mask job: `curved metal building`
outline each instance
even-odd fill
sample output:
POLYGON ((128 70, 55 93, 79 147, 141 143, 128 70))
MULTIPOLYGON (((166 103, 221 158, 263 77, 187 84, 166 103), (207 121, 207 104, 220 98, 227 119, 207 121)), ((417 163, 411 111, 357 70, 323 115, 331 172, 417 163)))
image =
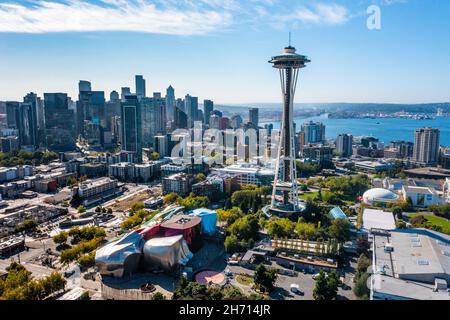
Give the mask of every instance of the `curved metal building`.
POLYGON ((117 277, 122 277, 134 273, 138 271, 143 248, 145 241, 142 235, 136 232, 132 232, 117 240, 109 243, 96 251, 95 262, 101 275, 117 277))
POLYGON ((174 271, 178 265, 186 265, 187 263, 193 256, 189 249, 186 241, 184 240, 182 235, 175 236, 162 238, 155 238, 148 241, 146 243, 143 250, 144 254, 144 264, 147 270, 163 270, 169 272, 174 271))

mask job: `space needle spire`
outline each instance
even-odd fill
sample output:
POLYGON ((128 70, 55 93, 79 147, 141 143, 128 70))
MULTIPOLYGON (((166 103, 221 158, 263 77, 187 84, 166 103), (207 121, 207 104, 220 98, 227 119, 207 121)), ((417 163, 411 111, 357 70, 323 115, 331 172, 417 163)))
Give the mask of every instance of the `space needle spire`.
POLYGON ((291 44, 291 33, 289 33, 289 45, 283 49, 282 54, 273 57, 269 62, 275 68, 279 70, 283 101, 283 114, 278 151, 275 170, 275 175, 271 205, 265 210, 267 213, 288 216, 302 211, 299 201, 298 194, 298 185, 296 167, 295 134, 293 116, 294 99, 300 69, 305 68, 310 61, 306 56, 296 53, 296 49, 291 44))

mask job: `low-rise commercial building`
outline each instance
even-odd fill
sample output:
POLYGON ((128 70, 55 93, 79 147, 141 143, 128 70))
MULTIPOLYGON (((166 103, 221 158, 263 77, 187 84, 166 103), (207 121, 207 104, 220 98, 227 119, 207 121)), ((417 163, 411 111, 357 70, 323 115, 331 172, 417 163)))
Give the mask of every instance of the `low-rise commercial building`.
POLYGON ((450 280, 450 237, 433 231, 422 229, 413 229, 409 230, 400 230, 385 232, 373 232, 373 258, 372 275, 370 281, 370 300, 450 300, 448 289, 448 284, 450 280))
POLYGON ((78 186, 73 189, 74 194, 78 195, 83 205, 88 206, 117 194, 121 191, 119 189, 117 186, 117 180, 112 179, 108 178, 102 178, 94 180, 88 180, 79 184, 78 186))
POLYGON ((428 207, 432 205, 437 205, 442 203, 442 200, 437 193, 435 189, 429 187, 407 186, 403 186, 402 190, 403 198, 406 199, 410 198, 414 207, 428 207))
POLYGON ((211 170, 213 174, 221 175, 226 174, 236 176, 238 184, 244 185, 248 185, 250 184, 260 186, 268 186, 273 184, 274 174, 274 170, 246 163, 244 164, 236 164, 228 166, 224 168, 215 168, 211 170))

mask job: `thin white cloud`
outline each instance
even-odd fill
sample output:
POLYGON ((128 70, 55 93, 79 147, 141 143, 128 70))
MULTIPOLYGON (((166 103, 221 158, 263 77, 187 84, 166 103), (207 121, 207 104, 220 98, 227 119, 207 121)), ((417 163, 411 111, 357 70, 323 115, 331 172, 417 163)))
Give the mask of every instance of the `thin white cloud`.
POLYGON ((294 23, 310 24, 323 25, 341 25, 346 23, 350 19, 350 15, 346 7, 338 4, 332 3, 317 3, 311 6, 302 6, 298 7, 291 13, 277 16, 277 20, 281 21, 285 23, 291 22, 294 23))
POLYGON ((181 35, 192 35, 205 34, 215 30, 222 30, 232 23, 232 15, 229 10, 223 10, 222 7, 230 8, 235 1, 229 0, 222 0, 178 1, 177 5, 171 0, 162 1, 138 0, 127 1, 123 0, 104 0, 96 4, 83 0, 71 0, 60 2, 37 0, 31 6, 9 3, 0 4, 0 32, 31 33, 74 32, 105 31, 123 31, 181 35))

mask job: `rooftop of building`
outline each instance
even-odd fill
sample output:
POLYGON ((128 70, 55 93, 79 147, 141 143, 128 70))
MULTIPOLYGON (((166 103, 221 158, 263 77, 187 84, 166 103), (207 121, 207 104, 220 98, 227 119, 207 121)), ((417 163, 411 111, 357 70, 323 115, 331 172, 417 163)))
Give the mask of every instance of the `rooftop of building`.
POLYGON ((191 215, 178 215, 168 221, 162 223, 161 226, 162 228, 179 230, 183 230, 192 228, 200 224, 201 222, 201 218, 191 215))
POLYGON ((220 171, 228 173, 249 174, 271 175, 274 175, 274 170, 260 166, 251 164, 234 164, 224 168, 218 169, 215 170, 220 171))
POLYGON ((438 177, 444 179, 442 178, 450 177, 450 171, 449 169, 445 169, 432 167, 423 167, 425 168, 420 168, 408 169, 404 171, 407 174, 421 175, 432 176, 438 177))
POLYGON ((108 177, 104 177, 102 178, 91 180, 87 180, 79 184, 80 188, 85 189, 103 185, 104 184, 113 182, 116 181, 108 177))
POLYGON ((400 230, 390 231, 384 234, 380 233, 373 234, 374 280, 373 278, 375 289, 394 295, 402 297, 409 297, 412 299, 436 299, 441 298, 450 299, 448 293, 433 292, 434 286, 432 282, 428 281, 428 285, 422 282, 417 281, 418 277, 425 275, 427 279, 441 279, 449 276, 450 272, 450 237, 440 233, 424 229, 409 229, 407 230, 400 230), (390 250, 384 250, 388 246, 390 250))
POLYGON ((371 209, 366 208, 363 212, 363 228, 367 230, 375 229, 390 230, 394 230, 396 227, 395 220, 392 212, 386 212, 381 210, 371 209))
POLYGON ((432 195, 436 193, 433 189, 429 187, 411 186, 403 186, 404 191, 408 193, 423 194, 427 194, 432 195))
POLYGON ((188 180, 189 178, 193 178, 192 175, 191 175, 184 173, 176 173, 162 179, 165 180, 188 180))

